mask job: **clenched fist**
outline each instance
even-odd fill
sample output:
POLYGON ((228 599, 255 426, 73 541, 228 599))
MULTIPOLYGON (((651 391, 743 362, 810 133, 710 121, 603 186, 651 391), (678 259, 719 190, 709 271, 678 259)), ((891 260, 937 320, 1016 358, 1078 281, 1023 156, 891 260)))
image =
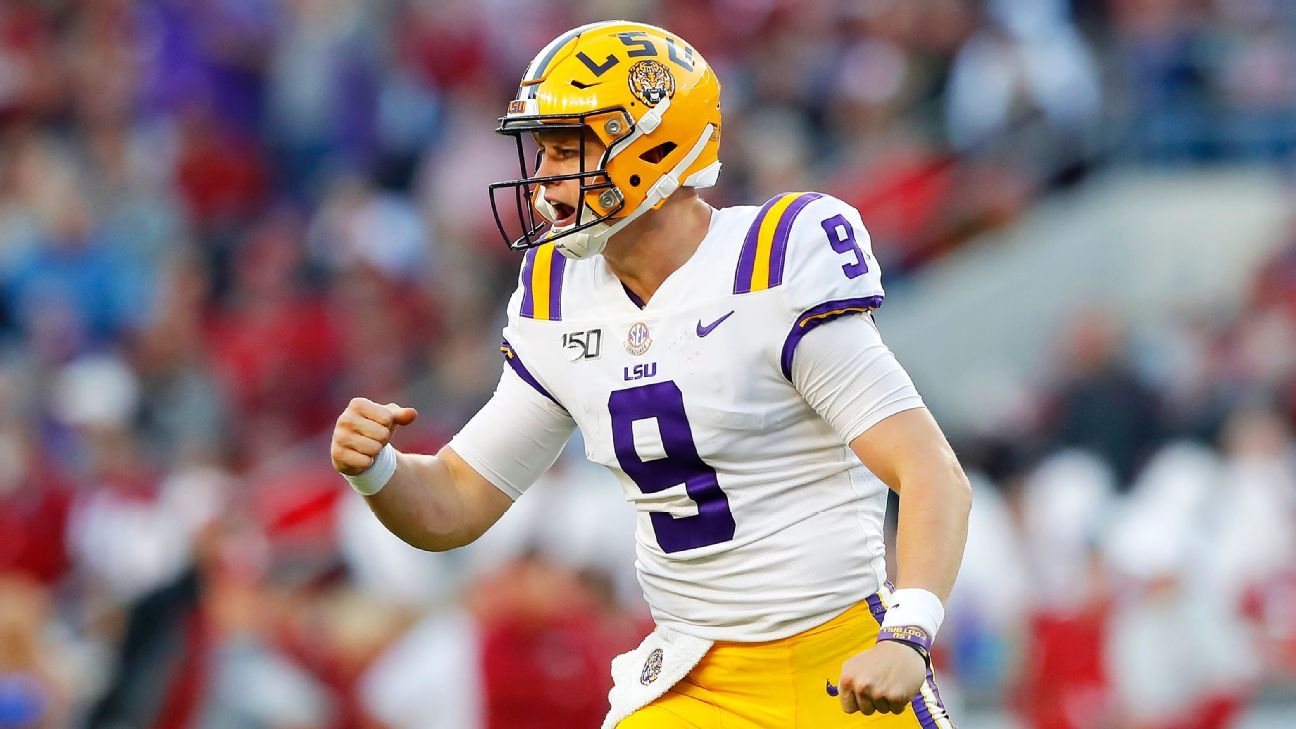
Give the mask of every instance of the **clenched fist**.
POLYGON ((394 404, 381 405, 364 398, 357 397, 352 399, 337 421, 333 434, 330 452, 333 466, 339 473, 348 476, 356 476, 367 470, 373 463, 380 450, 388 443, 397 427, 413 423, 417 416, 415 409, 394 404))
POLYGON ((872 648, 854 656, 845 662, 839 684, 841 709, 847 713, 859 712, 865 715, 880 713, 900 714, 919 691, 926 676, 926 664, 922 656, 911 647, 895 641, 882 641, 872 648))

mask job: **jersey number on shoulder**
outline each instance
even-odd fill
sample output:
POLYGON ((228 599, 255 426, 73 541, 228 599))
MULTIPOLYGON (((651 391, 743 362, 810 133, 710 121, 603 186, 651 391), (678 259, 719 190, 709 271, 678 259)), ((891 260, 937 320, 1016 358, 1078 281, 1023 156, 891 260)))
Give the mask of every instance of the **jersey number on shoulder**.
POLYGON ((828 242, 835 251, 840 254, 852 253, 855 259, 852 263, 842 264, 842 269, 847 278, 852 279, 867 273, 868 269, 864 254, 856 240, 853 227, 843 215, 838 214, 821 221, 821 225, 828 238, 828 242))
POLYGON ((614 450, 621 468, 645 494, 656 493, 683 483, 688 496, 697 504, 698 514, 677 518, 667 513, 653 512, 650 517, 658 543, 665 552, 672 553, 721 543, 734 538, 735 524, 726 495, 720 487, 716 473, 699 455, 685 412, 682 393, 674 381, 663 381, 612 392, 609 401, 614 450), (666 457, 645 461, 640 457, 634 443, 634 422, 656 419, 666 457))

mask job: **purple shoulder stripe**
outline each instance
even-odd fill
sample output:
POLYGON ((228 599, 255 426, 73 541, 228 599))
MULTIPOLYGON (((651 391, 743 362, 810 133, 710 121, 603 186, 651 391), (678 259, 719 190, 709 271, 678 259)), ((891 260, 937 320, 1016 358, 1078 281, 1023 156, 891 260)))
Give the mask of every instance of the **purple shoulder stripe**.
POLYGON ((779 201, 784 196, 778 195, 765 203, 748 230, 740 253, 733 290, 734 294, 745 293, 751 291, 751 282, 756 260, 760 229, 770 211, 779 201))
POLYGON ((752 223, 744 239, 735 274, 734 293, 739 294, 765 290, 782 284, 788 246, 795 219, 807 205, 823 197, 821 193, 805 192, 801 193, 786 193, 776 196, 764 205, 752 223))
POLYGON ((560 321, 562 317, 562 310, 561 306, 562 300, 563 280, 568 258, 555 250, 551 255, 550 282, 548 290, 550 301, 550 321, 560 321))
POLYGON ((530 248, 525 255, 521 274, 522 278, 523 294, 519 309, 519 315, 525 318, 548 321, 560 321, 562 314, 562 286, 568 259, 558 253, 552 243, 530 248))
POLYGON ((769 288, 782 284, 787 247, 790 236, 790 232, 795 219, 804 208, 812 202, 824 196, 814 192, 801 195, 790 204, 779 220, 774 234, 769 267, 769 288))
POLYGON ((545 389, 525 366, 507 339, 503 339, 500 348, 505 360, 518 376, 542 395, 549 399, 561 408, 566 409, 552 394, 545 389))
POLYGON ((781 368, 785 378, 792 381, 792 365, 796 347, 804 336, 818 326, 843 316, 870 311, 881 307, 884 297, 881 295, 870 296, 829 301, 807 310, 800 315, 785 340, 781 355, 781 368))
POLYGON ((533 318, 535 306, 534 294, 532 285, 533 271, 537 248, 533 247, 527 250, 524 255, 521 276, 523 294, 519 313, 521 317, 533 318))

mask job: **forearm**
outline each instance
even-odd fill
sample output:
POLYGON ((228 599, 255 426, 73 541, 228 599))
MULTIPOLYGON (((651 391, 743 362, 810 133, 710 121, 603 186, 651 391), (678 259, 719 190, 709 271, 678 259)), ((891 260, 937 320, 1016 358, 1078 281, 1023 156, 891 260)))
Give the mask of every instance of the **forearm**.
MULTIPOLYGON (((466 545, 477 539, 496 520, 503 509, 492 515, 491 510, 476 502, 468 488, 468 467, 451 449, 443 449, 436 455, 397 453, 397 468, 390 480, 378 493, 365 498, 372 511, 386 528, 411 546, 430 551, 444 551, 466 545)), ((497 493, 498 500, 508 500, 502 493, 497 493)))
POLYGON ((897 585, 902 588, 919 588, 932 593, 943 602, 948 598, 962 559, 972 498, 970 485, 951 447, 929 412, 924 408, 915 408, 890 416, 850 442, 852 449, 872 472, 900 495, 897 540, 897 585))
POLYGON ((966 541, 968 518, 972 496, 968 481, 952 452, 944 458, 924 463, 901 477, 899 487, 900 501, 897 537, 897 586, 903 588, 921 588, 934 594, 943 602, 947 600, 959 569, 966 541))

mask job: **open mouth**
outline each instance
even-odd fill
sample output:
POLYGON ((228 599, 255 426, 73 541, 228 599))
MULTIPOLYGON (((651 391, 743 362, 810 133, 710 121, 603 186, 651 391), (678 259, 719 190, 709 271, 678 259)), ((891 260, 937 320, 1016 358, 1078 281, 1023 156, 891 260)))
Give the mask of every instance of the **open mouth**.
POLYGON ((576 214, 576 209, 572 206, 560 202, 552 201, 551 203, 556 211, 556 219, 554 222, 554 227, 564 227, 570 225, 575 222, 576 214))

